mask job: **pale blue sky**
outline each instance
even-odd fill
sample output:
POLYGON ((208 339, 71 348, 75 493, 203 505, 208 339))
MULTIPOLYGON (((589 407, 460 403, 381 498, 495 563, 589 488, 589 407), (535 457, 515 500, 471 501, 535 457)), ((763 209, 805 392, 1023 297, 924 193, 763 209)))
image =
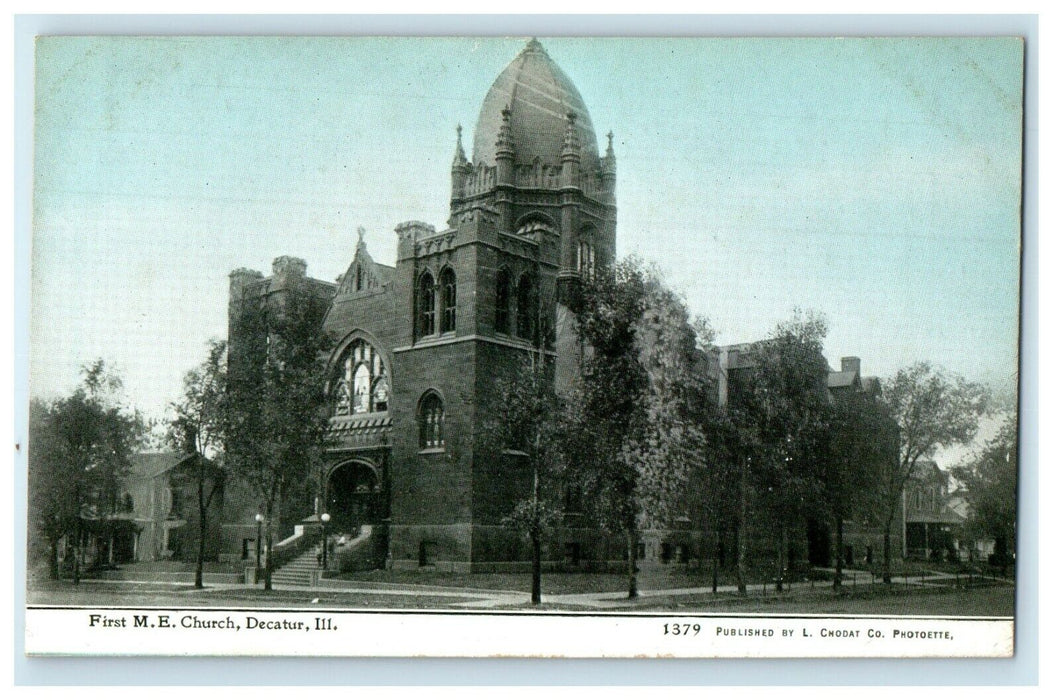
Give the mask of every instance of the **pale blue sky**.
MULTIPOLYGON (((796 306, 823 312, 832 325, 825 351, 834 366, 844 354, 860 355, 865 373, 887 375, 916 360, 928 360, 1015 393, 1021 133, 1022 45, 1009 39, 587 40, 545 38, 542 44, 581 90, 599 137, 613 129, 618 162, 619 254, 634 252, 660 264, 694 311, 710 317, 723 344, 761 338, 796 306)), ((202 359, 207 338, 224 336, 228 271, 242 265, 267 272, 275 255, 305 257, 311 275, 332 280, 349 266, 360 224, 376 261, 393 263, 396 223, 414 218, 445 226, 456 123, 463 124, 468 148, 480 104, 492 81, 525 44, 524 39, 56 39, 38 44, 30 393, 50 396, 76 385, 79 365, 101 355, 122 371, 131 401, 154 416, 179 395, 182 374, 202 359)))

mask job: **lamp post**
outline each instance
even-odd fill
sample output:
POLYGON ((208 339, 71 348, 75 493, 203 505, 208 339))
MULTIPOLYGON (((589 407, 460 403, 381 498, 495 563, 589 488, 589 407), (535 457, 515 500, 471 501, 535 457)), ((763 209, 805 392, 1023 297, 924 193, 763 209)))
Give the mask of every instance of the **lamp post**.
POLYGON ((322 569, 326 572, 328 565, 328 544, 326 530, 327 523, 330 521, 330 515, 325 512, 320 515, 322 543, 322 569))
POLYGON ((262 528, 264 517, 261 513, 257 513, 254 517, 256 522, 257 534, 255 542, 256 558, 255 579, 255 583, 257 583, 260 577, 261 567, 261 544, 262 528))

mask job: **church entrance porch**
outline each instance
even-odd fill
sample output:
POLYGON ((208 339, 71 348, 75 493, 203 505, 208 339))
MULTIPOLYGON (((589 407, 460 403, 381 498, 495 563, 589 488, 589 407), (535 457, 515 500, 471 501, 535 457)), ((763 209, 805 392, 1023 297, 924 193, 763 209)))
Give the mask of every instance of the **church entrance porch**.
POLYGON ((377 467, 368 461, 354 460, 340 464, 331 470, 327 478, 325 496, 325 509, 331 516, 330 531, 338 535, 358 533, 362 525, 375 525, 381 522, 385 515, 381 475, 377 467))

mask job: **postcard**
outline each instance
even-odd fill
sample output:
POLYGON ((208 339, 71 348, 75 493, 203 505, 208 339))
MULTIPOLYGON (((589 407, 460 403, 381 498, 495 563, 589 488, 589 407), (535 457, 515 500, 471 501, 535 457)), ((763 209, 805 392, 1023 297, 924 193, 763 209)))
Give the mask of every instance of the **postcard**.
POLYGON ((25 650, 34 655, 151 655, 685 657, 1005 657, 1014 653, 1024 43, 1020 37, 852 38, 512 38, 39 36, 35 50, 25 650))

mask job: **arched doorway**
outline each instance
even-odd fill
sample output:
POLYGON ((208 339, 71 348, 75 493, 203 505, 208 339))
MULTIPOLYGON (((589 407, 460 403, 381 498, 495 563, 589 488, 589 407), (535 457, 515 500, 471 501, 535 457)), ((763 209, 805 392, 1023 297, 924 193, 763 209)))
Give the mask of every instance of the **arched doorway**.
POLYGON ((377 524, 383 516, 382 487, 379 471, 374 465, 365 461, 355 460, 340 464, 330 471, 327 481, 327 489, 325 498, 326 508, 332 518, 331 529, 335 532, 356 533, 363 524, 377 524))

